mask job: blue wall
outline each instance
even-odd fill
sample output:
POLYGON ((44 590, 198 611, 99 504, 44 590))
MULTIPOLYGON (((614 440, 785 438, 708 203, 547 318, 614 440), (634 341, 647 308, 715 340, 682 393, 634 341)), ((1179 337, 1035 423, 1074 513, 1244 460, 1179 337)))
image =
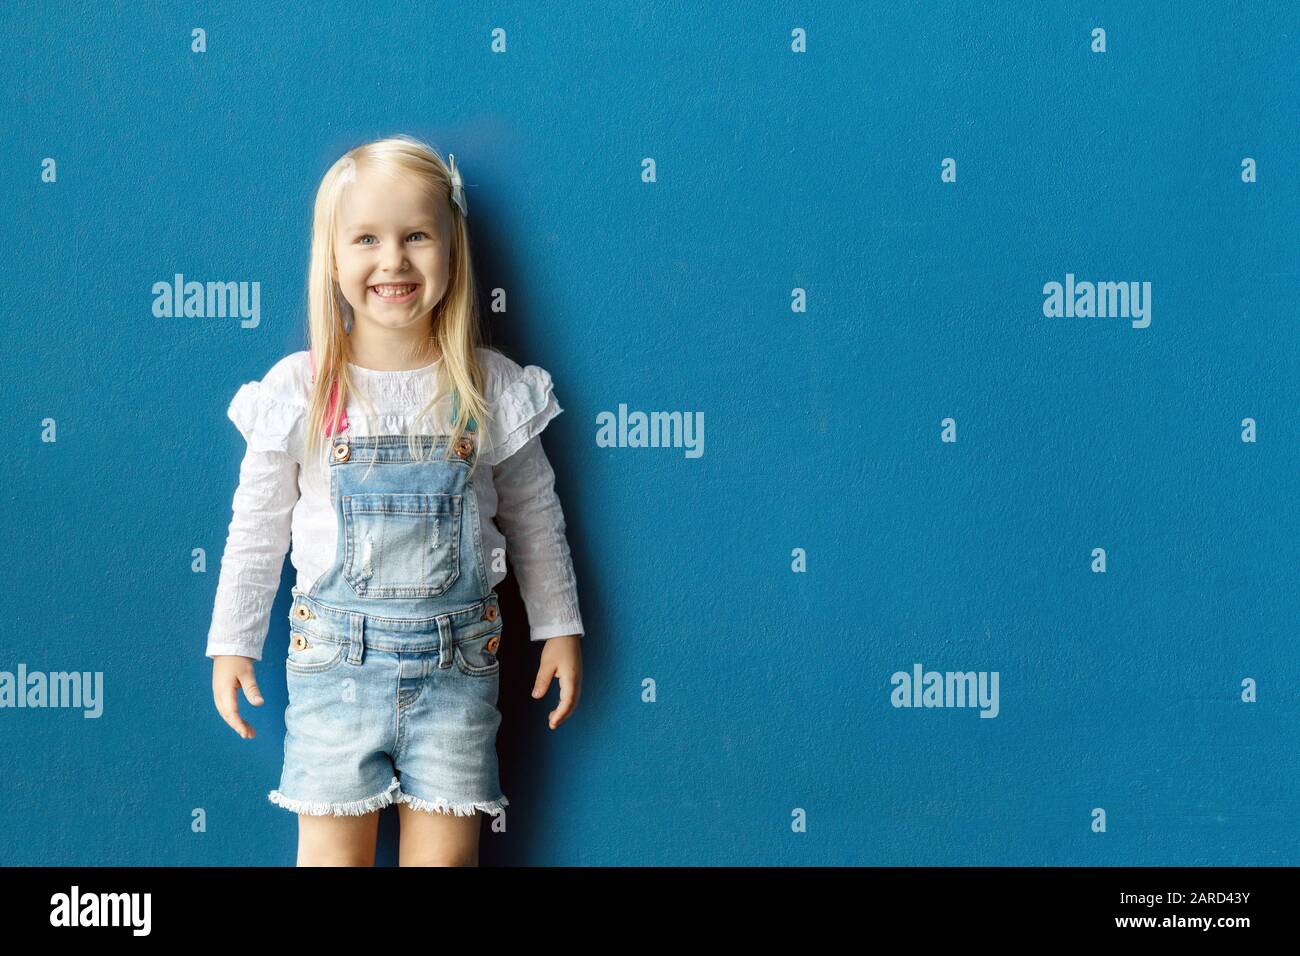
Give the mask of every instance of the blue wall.
MULTIPOLYGON (((578 712, 555 733, 529 692, 536 661, 512 579, 503 585, 502 782, 511 802, 505 834, 483 831, 485 864, 1300 864, 1297 728, 1297 118, 1299 12, 1203 3, 893 4, 386 4, 303 15, 295 3, 103 5, 65 2, 3 12, 4 140, 7 461, 0 670, 103 672, 104 711, 0 709, 0 864, 292 864, 295 818, 266 800, 281 770, 289 565, 258 676, 268 702, 250 713, 258 737, 242 742, 215 713, 204 645, 243 441, 224 414, 233 392, 303 342, 311 197, 326 166, 355 143, 399 131, 423 136, 463 166, 481 285, 508 290, 508 313, 490 315, 490 342, 552 372, 564 412, 545 432, 575 556, 585 623, 585 682, 578 712), (174 276, 260 284, 260 319, 154 317, 152 285, 174 276), (704 413, 705 451, 597 446, 597 415, 628 408, 704 413), (891 706, 891 674, 924 669, 999 673, 999 711, 891 706), (1150 319, 1044 316, 1044 284, 1075 280, 1151 282, 1150 319), (206 30, 207 52, 191 52, 192 28, 206 30)), ((395 861, 396 810, 384 811, 381 863, 395 861)))

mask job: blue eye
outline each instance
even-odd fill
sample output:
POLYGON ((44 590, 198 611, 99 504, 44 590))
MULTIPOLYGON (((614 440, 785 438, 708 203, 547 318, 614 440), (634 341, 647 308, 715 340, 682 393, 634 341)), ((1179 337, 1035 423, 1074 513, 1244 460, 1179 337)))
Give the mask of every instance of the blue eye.
MULTIPOLYGON (((422 231, 412 232, 407 238, 409 239, 413 236, 422 236, 429 239, 429 234, 422 231)), ((364 244, 371 244, 369 243, 363 243, 362 240, 369 238, 376 238, 371 234, 368 233, 358 237, 357 242, 364 244)))

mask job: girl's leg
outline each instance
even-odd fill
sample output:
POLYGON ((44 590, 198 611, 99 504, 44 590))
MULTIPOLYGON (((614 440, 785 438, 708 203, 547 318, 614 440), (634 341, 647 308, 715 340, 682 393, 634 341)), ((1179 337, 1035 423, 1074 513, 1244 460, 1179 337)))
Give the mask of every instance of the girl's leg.
POLYGON ((413 809, 406 802, 399 805, 400 826, 399 847, 399 866, 478 866, 478 851, 482 814, 477 812, 467 816, 413 809))
POLYGON ((380 810, 361 815, 314 815, 298 814, 299 828, 298 866, 351 866, 374 867, 380 810))

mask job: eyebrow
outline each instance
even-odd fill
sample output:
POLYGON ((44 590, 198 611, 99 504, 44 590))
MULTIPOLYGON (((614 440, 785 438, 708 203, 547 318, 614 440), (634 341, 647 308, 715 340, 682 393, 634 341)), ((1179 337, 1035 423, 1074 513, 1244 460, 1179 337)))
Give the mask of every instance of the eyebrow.
MULTIPOLYGON (((407 230, 424 229, 430 231, 436 231, 436 223, 431 219, 424 219, 406 227, 407 230)), ((376 227, 369 224, 364 223, 356 225, 343 225, 343 231, 348 233, 364 231, 375 231, 376 227)))

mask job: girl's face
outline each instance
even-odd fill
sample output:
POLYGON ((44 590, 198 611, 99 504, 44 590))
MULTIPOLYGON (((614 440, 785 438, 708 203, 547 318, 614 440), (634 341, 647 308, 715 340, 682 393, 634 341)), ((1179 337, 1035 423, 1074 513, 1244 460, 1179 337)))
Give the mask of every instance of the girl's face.
POLYGON ((428 333, 433 308, 441 301, 449 283, 450 209, 440 208, 410 180, 395 181, 375 172, 358 170, 356 179, 342 200, 335 240, 336 275, 343 295, 355 312, 355 326, 367 331, 411 332, 428 333))

